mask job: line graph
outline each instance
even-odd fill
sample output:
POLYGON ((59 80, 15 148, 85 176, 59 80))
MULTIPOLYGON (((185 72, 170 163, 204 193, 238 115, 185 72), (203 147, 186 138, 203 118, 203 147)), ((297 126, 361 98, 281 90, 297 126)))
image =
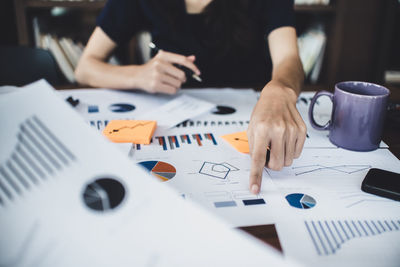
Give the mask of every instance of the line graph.
POLYGON ((127 129, 131 130, 135 130, 134 129, 142 126, 143 127, 152 123, 154 122, 150 121, 149 122, 143 123, 138 123, 132 126, 123 126, 119 128, 113 129, 110 131, 109 130, 109 134, 118 133, 123 130, 127 129))
POLYGON ((363 204, 370 205, 365 203, 369 203, 377 202, 382 203, 388 203, 392 204, 393 202, 392 200, 376 196, 371 194, 367 194, 359 191, 355 191, 351 192, 342 192, 339 197, 341 200, 347 202, 345 205, 346 208, 358 207, 358 206, 363 204))
POLYGON ((319 164, 311 164, 313 165, 309 165, 292 167, 292 170, 294 170, 296 176, 312 173, 316 172, 327 171, 332 171, 347 174, 351 174, 370 169, 373 166, 369 165, 336 165, 330 166, 319 164))

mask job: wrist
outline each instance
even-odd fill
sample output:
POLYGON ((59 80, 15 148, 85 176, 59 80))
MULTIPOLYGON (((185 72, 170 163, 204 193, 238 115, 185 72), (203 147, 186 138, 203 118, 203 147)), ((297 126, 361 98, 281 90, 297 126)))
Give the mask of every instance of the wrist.
POLYGON ((272 80, 262 89, 261 94, 261 96, 272 97, 284 97, 288 99, 292 102, 295 103, 297 102, 297 98, 298 96, 296 90, 278 81, 272 80))
POLYGON ((140 79, 137 74, 140 69, 140 66, 134 65, 127 65, 129 66, 124 66, 119 70, 122 75, 123 75, 124 79, 125 87, 128 88, 141 88, 140 79))

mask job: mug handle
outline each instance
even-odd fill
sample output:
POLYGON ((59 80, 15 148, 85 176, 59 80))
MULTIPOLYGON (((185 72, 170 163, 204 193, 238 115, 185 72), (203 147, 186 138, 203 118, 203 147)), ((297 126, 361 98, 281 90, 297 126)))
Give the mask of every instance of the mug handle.
POLYGON ((329 130, 329 129, 331 125, 331 120, 328 121, 325 125, 321 125, 315 122, 313 111, 314 111, 314 106, 318 98, 322 96, 328 96, 331 100, 333 103, 333 93, 326 91, 322 90, 324 91, 320 91, 315 94, 311 101, 309 109, 309 114, 308 112, 310 122, 312 127, 317 130, 329 130))

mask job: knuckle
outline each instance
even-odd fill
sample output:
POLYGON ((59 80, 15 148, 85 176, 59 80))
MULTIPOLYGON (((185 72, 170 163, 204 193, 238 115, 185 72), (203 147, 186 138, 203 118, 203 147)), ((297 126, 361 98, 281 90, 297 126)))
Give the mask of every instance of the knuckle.
POLYGON ((156 88, 158 87, 158 83, 155 81, 151 81, 150 84, 150 90, 154 92, 155 92, 156 88))
POLYGON ((288 132, 289 136, 292 136, 296 133, 297 129, 296 125, 293 123, 288 123, 285 128, 285 131, 288 132))
POLYGON ((273 127, 273 131, 276 135, 283 136, 287 129, 286 125, 282 123, 276 123, 273 127))
POLYGON ((284 165, 284 166, 288 166, 292 165, 293 161, 293 159, 291 158, 287 159, 286 158, 284 165))
POLYGON ((183 65, 188 63, 188 61, 185 57, 181 56, 179 56, 178 61, 179 63, 183 65))
POLYGON ((268 131, 269 127, 264 123, 260 123, 256 125, 254 131, 256 136, 260 136, 261 134, 261 136, 265 135, 268 131))
POLYGON ((153 75, 153 82, 155 83, 159 80, 161 79, 161 73, 157 71, 157 73, 156 71, 153 75))
POLYGON ((304 135, 306 135, 307 131, 307 128, 305 124, 303 123, 299 126, 300 130, 300 133, 304 135))
POLYGON ((270 169, 275 171, 279 171, 283 168, 282 164, 279 164, 275 162, 271 162, 268 164, 268 168, 270 168, 270 169))
POLYGON ((159 52, 157 54, 158 57, 164 57, 165 55, 165 51, 161 50, 159 50, 159 52))
POLYGON ((158 60, 154 61, 154 64, 153 65, 156 70, 159 70, 161 66, 161 62, 158 60))

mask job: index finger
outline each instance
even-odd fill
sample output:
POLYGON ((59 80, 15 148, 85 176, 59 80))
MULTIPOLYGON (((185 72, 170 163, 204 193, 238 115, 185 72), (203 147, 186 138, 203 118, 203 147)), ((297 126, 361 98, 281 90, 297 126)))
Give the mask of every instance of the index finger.
POLYGON ((194 63, 185 56, 178 54, 161 50, 159 52, 161 57, 165 60, 169 62, 181 65, 186 67, 192 70, 195 74, 200 75, 200 71, 194 63))
POLYGON ((258 194, 260 190, 261 186, 262 174, 265 166, 266 160, 267 149, 269 141, 266 137, 255 135, 252 137, 254 138, 253 143, 251 157, 251 165, 250 178, 249 176, 250 181, 249 183, 250 187, 250 191, 254 194, 258 194))

